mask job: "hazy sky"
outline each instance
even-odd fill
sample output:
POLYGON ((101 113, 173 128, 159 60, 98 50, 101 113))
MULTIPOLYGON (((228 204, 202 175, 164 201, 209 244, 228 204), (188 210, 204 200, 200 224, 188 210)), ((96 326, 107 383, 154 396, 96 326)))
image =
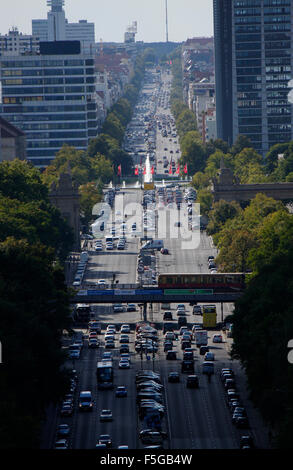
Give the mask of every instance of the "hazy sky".
MULTIPOLYGON (((137 40, 142 40, 146 42, 165 41, 165 0, 65 0, 65 13, 69 22, 76 22, 81 18, 95 23, 95 32, 97 42, 101 38, 106 42, 112 41, 123 42, 126 27, 136 20, 138 24, 137 40)), ((183 41, 190 37, 207 36, 213 36, 212 0, 168 0, 169 18, 169 41, 183 41)), ((45 0, 7 0, 1 4, 0 27, 0 33, 5 35, 12 26, 17 26, 20 32, 31 34, 31 19, 46 19, 48 8, 45 0)))

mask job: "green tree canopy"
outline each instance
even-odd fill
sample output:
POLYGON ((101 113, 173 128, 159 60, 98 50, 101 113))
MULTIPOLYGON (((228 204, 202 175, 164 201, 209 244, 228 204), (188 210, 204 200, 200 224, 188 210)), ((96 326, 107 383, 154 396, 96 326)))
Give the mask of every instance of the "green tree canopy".
POLYGON ((17 199, 24 202, 28 202, 34 200, 48 200, 48 189, 42 182, 39 170, 26 161, 22 161, 18 159, 11 161, 3 161, 0 165, 0 194, 11 199, 17 199))

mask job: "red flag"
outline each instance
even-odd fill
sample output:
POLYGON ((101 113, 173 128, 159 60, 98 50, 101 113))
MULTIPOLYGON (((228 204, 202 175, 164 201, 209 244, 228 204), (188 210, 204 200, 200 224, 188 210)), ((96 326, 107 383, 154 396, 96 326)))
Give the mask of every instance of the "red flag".
POLYGON ((172 165, 170 165, 169 172, 170 175, 172 175, 172 165))
POLYGON ((146 172, 146 168, 143 169, 143 173, 145 176, 146 172))
POLYGON ((180 166, 179 164, 176 170, 176 174, 180 174, 180 166))
POLYGON ((187 174, 188 173, 187 164, 187 162, 184 167, 184 173, 187 174))
POLYGON ((119 176, 121 176, 121 170, 122 172, 121 168, 121 164, 119 165, 117 171, 118 169, 117 174, 119 176))
POLYGON ((152 166, 151 170, 151 174, 154 174, 154 167, 152 166))
POLYGON ((139 174, 139 170, 137 166, 136 165, 135 170, 134 172, 137 177, 139 174))

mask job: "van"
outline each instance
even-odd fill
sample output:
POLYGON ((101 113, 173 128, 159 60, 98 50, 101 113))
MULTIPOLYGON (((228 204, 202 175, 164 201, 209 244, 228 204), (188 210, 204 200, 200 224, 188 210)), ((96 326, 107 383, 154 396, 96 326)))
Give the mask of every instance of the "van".
POLYGON ((79 409, 82 411, 92 411, 93 408, 92 395, 91 391, 81 391, 79 397, 79 409))
POLYGON ((150 240, 146 242, 141 248, 142 251, 147 250, 159 250, 162 248, 164 248, 164 244, 163 240, 150 240))

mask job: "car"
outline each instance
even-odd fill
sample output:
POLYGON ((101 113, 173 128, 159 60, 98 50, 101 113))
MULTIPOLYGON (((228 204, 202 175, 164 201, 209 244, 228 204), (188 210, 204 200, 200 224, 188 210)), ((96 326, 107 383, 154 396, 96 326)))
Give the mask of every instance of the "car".
POLYGON ((130 333, 130 326, 127 324, 123 324, 122 326, 121 324, 120 333, 130 333))
POLYGON ((102 245, 96 245, 95 247, 95 251, 102 251, 103 249, 102 245))
POLYGON ((246 448, 253 448, 255 447, 253 439, 254 438, 250 435, 242 435, 240 438, 240 447, 241 449, 246 448))
POLYGON ((60 414, 62 416, 71 416, 73 412, 73 406, 69 404, 65 404, 61 407, 60 414))
POLYGON ((176 350, 168 350, 166 356, 166 360, 176 360, 177 358, 177 354, 176 350))
POLYGON ((109 434, 102 434, 99 436, 98 443, 99 444, 105 444, 107 448, 113 447, 112 446, 112 440, 109 434))
POLYGON ((199 351, 200 355, 205 355, 208 351, 209 353, 209 347, 207 346, 202 345, 201 347, 200 345, 199 351))
POLYGON ((126 334, 122 334, 121 333, 120 338, 119 340, 120 344, 125 343, 129 343, 129 336, 126 334))
POLYGON ((222 343, 223 339, 221 334, 214 334, 212 339, 213 343, 222 343))
POLYGON ((100 279, 100 281, 99 279, 97 284, 100 285, 106 285, 106 281, 104 279, 100 279))
POLYGON ((79 359, 80 357, 80 350, 76 349, 77 350, 71 350, 69 353, 69 358, 72 359, 79 359))
POLYGON ((169 254, 169 252, 167 248, 161 248, 160 252, 162 252, 160 253, 166 255, 169 254))
POLYGON ((113 340, 109 340, 105 341, 105 348, 108 349, 113 349, 115 348, 115 344, 113 340))
POLYGON ((240 415, 242 416, 238 416, 235 420, 234 423, 237 428, 249 428, 249 424, 248 419, 246 416, 240 415))
POLYGON ((171 321, 173 320, 172 316, 172 312, 170 311, 165 311, 163 315, 163 320, 171 320, 171 321))
POLYGON ((65 439, 60 439, 56 441, 55 444, 54 448, 57 449, 68 449, 68 441, 65 439))
POLYGON ((120 354, 125 353, 129 353, 129 345, 127 344, 121 344, 120 349, 120 354))
POLYGON ((97 348, 99 347, 99 343, 97 339, 95 338, 89 338, 88 345, 89 348, 97 348))
POLYGON ((185 305, 183 304, 178 304, 177 307, 177 311, 180 310, 186 311, 185 310, 185 305))
POLYGON ((168 378, 168 382, 172 383, 176 383, 180 382, 180 376, 178 372, 172 371, 170 373, 169 371, 168 378))
POLYGON ((186 380, 186 387, 189 388, 198 388, 199 386, 199 380, 197 375, 189 375, 186 380))
POLYGON ((117 386, 116 391, 115 393, 116 397, 126 397, 127 395, 127 390, 125 386, 117 386))
POLYGON ((108 361, 111 361, 112 359, 112 352, 103 352, 103 354, 102 358, 108 361))
POLYGON ((59 424, 57 428, 57 436, 60 437, 68 436, 70 433, 70 428, 68 424, 62 423, 63 424, 59 424))
POLYGON ((130 364, 128 360, 122 359, 120 359, 119 364, 119 369, 128 369, 130 368, 130 364))
POLYGON ((105 409, 100 412, 100 422, 112 421, 113 420, 113 416, 112 411, 108 409, 105 409))
POLYGON ((200 305, 194 305, 193 308, 193 314, 196 314, 201 315, 202 313, 202 309, 200 305))
POLYGON ((127 312, 135 312, 136 310, 136 305, 134 304, 128 304, 127 307, 127 312))
POLYGON ((210 352, 206 352, 204 356, 204 360, 207 361, 214 361, 214 353, 210 352))
POLYGON ((114 303, 113 308, 114 313, 119 313, 124 311, 124 308, 122 304, 115 304, 114 303))
POLYGON ((162 431, 155 431, 152 429, 146 429, 141 431, 140 430, 139 437, 143 444, 161 444, 163 440, 167 438, 167 433, 162 431))
POLYGON ((173 349, 173 345, 172 341, 165 341, 164 346, 164 352, 165 352, 169 351, 173 349))

